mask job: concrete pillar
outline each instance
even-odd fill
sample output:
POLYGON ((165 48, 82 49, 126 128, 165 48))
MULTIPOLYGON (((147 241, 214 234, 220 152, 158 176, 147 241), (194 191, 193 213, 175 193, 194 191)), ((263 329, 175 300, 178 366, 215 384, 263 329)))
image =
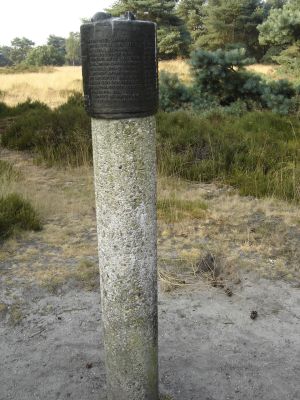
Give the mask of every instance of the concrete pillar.
POLYGON ((151 117, 116 120, 92 119, 92 126, 97 217, 101 287, 102 317, 104 328, 104 340, 106 356, 108 400, 158 400, 157 324, 157 283, 156 260, 156 162, 155 139, 155 117, 151 117))
POLYGON ((157 304, 156 237, 156 178, 155 113, 157 109, 158 97, 156 42, 155 24, 148 21, 137 21, 132 13, 128 12, 119 18, 113 18, 108 14, 99 12, 90 21, 81 26, 81 44, 83 71, 83 84, 86 108, 92 119, 93 148, 101 288, 102 317, 104 328, 104 341, 106 357, 107 387, 107 400, 158 400, 157 304))

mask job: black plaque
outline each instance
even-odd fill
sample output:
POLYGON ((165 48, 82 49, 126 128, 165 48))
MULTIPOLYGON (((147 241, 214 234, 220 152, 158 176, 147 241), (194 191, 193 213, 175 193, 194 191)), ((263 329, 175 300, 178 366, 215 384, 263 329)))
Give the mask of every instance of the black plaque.
POLYGON ((83 84, 86 108, 89 115, 95 118, 104 118, 113 119, 148 116, 156 113, 158 105, 158 92, 155 24, 148 21, 136 21, 131 13, 127 13, 124 17, 112 18, 109 14, 97 13, 90 22, 81 26, 81 41, 83 84))

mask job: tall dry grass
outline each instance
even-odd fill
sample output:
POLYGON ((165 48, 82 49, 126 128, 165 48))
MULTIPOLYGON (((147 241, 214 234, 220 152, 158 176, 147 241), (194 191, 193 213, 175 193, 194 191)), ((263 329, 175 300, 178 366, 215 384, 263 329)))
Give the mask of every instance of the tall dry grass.
POLYGON ((53 72, 49 71, 35 73, 5 74, 0 74, 0 89, 2 93, 2 101, 12 106, 24 101, 28 98, 46 103, 53 108, 58 106, 64 103, 73 91, 82 91, 82 84, 81 67, 56 67, 53 72))
MULTIPOLYGON (((73 91, 82 91, 82 80, 81 67, 64 66, 62 67, 56 67, 53 71, 49 70, 33 73, 24 73, 0 74, 0 86, 1 100, 10 106, 14 106, 19 103, 25 101, 29 98, 33 100, 38 100, 54 108, 64 103, 73 91)), ((162 70, 175 73, 185 82, 189 82, 191 78, 188 64, 183 60, 172 60, 170 61, 163 61, 159 63, 159 70, 162 70)))
POLYGON ((163 71, 176 74, 179 78, 181 80, 185 83, 190 83, 192 79, 190 67, 187 61, 182 59, 176 59, 178 60, 173 60, 161 61, 159 64, 159 71, 163 71))
MULTIPOLYGON (((39 72, 25 73, 0 74, 0 88, 1 100, 7 104, 13 106, 28 99, 37 100, 42 102, 54 108, 66 102, 71 93, 75 91, 82 91, 82 82, 81 67, 65 66, 39 72)), ((177 74, 184 83, 189 84, 192 79, 190 68, 187 61, 181 59, 173 60, 159 62, 159 71, 164 71, 177 74)), ((276 66, 255 64, 246 68, 249 70, 258 73, 273 79, 278 79, 278 72, 276 66)))

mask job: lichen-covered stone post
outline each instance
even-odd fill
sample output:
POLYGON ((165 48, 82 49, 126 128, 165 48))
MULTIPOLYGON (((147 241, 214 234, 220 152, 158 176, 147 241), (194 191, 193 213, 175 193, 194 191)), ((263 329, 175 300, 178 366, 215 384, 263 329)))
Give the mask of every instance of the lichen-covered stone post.
POLYGON ((157 300, 156 209, 156 184, 155 113, 157 109, 157 69, 155 24, 147 21, 137 21, 130 12, 119 18, 112 18, 109 14, 97 13, 91 21, 81 26, 81 37, 84 91, 86 108, 92 119, 92 129, 100 272, 102 313, 106 361, 107 387, 107 400, 158 400, 157 300))

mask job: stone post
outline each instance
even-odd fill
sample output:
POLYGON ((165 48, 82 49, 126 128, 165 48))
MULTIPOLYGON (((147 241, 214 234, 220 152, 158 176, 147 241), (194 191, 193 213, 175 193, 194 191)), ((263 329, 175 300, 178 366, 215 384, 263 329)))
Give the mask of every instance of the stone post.
POLYGON ((104 342, 106 358, 107 390, 107 400, 158 400, 157 302, 156 209, 156 181, 155 114, 157 107, 157 73, 155 24, 144 21, 136 21, 131 13, 119 18, 112 18, 109 14, 97 13, 89 23, 85 23, 81 28, 83 75, 86 108, 92 118, 92 129, 97 220, 101 289, 102 318, 104 330, 104 342))

